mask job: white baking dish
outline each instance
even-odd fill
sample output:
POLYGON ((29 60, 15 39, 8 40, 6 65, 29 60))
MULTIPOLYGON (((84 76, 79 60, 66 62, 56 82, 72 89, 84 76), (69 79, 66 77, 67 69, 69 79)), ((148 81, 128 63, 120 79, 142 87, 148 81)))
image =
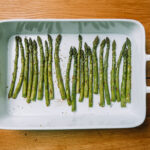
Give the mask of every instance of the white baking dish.
MULTIPOLYGON (((58 129, 74 129, 117 128, 127 128, 139 126, 145 120, 146 112, 146 93, 150 92, 150 88, 146 86, 146 61, 150 60, 150 56, 145 54, 145 31, 143 25, 137 21, 125 19, 49 19, 43 20, 40 19, 36 20, 8 20, 0 22, 0 94, 0 129, 36 129, 40 130, 51 129, 49 130, 58 129), (71 108, 68 106, 66 101, 61 101, 56 82, 55 75, 54 73, 55 87, 55 100, 51 101, 51 107, 45 107, 45 99, 27 104, 25 99, 22 98, 20 93, 16 100, 12 99, 8 100, 8 91, 12 76, 13 68, 13 64, 15 53, 15 47, 14 36, 17 35, 35 38, 38 34, 45 40, 48 33, 51 34, 54 40, 58 33, 61 33, 63 37, 60 49, 61 65, 63 76, 64 78, 69 49, 71 45, 78 47, 78 34, 83 35, 83 41, 86 41, 92 47, 92 42, 97 34, 101 40, 107 36, 109 36, 111 40, 115 39, 117 43, 117 57, 121 49, 123 43, 128 36, 131 40, 132 44, 132 100, 131 104, 128 104, 126 108, 121 108, 119 103, 112 103, 112 106, 106 106, 103 108, 99 107, 99 96, 94 95, 94 108, 88 108, 88 99, 84 99, 83 103, 77 102, 77 111, 75 112, 71 112, 71 108)), ((111 61, 111 54, 110 52, 109 63, 109 73, 110 75, 111 61)), ((77 101, 79 96, 77 94, 77 101)), ((99 46, 98 48, 98 54, 99 52, 99 46)), ((121 73, 120 78, 121 80, 121 73)))

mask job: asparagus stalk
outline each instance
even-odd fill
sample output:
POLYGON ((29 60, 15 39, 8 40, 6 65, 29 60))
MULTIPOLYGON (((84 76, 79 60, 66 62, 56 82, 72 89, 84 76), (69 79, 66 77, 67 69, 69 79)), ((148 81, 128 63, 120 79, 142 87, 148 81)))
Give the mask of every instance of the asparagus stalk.
POLYGON ((123 62, 123 72, 122 76, 121 91, 121 107, 126 107, 126 85, 127 71, 127 50, 126 48, 123 54, 124 61, 123 62))
POLYGON ((85 52, 85 61, 84 66, 85 78, 84 91, 84 97, 86 97, 87 98, 89 94, 89 76, 88 63, 88 47, 87 43, 84 44, 85 52))
POLYGON ((29 77, 29 81, 27 91, 27 103, 30 103, 31 101, 31 92, 32 88, 33 76, 33 44, 31 38, 29 40, 29 49, 30 63, 30 68, 29 77))
POLYGON ((31 96, 31 100, 35 101, 36 99, 37 90, 38 80, 38 65, 37 50, 37 44, 35 40, 33 42, 33 66, 34 64, 33 69, 33 78, 32 89, 31 96))
POLYGON ((13 98, 16 99, 16 97, 17 97, 22 85, 23 80, 24 76, 24 62, 25 64, 24 59, 24 48, 22 42, 22 40, 19 36, 19 40, 21 52, 21 71, 18 83, 17 84, 16 88, 13 94, 13 98))
POLYGON ((112 44, 112 63, 111 78, 111 99, 114 103, 116 100, 116 86, 115 84, 116 80, 115 82, 116 78, 115 80, 116 76, 116 44, 115 39, 112 44))
POLYGON ((99 84, 100 98, 100 104, 99 105, 103 107, 104 107, 105 103, 104 96, 104 74, 103 59, 103 55, 104 49, 106 42, 106 40, 104 39, 101 44, 100 46, 99 63, 100 67, 99 70, 100 68, 99 75, 99 80, 100 84, 99 84))
POLYGON ((99 43, 99 40, 98 35, 93 42, 93 49, 92 53, 93 57, 93 79, 94 77, 93 81, 94 79, 94 83, 93 92, 96 94, 98 94, 98 67, 97 52, 97 47, 99 43))
POLYGON ((29 43, 27 39, 27 38, 24 39, 25 45, 25 51, 26 53, 25 58, 25 62, 24 75, 23 86, 22 91, 22 95, 25 99, 27 97, 27 93, 28 81, 28 77, 29 63, 29 43))
POLYGON ((93 105, 93 60, 92 53, 90 47, 88 49, 90 59, 89 70, 89 107, 92 107, 93 105))
POLYGON ((76 90, 77 76, 77 51, 75 47, 73 50, 74 63, 73 70, 72 85, 72 97, 71 95, 72 103, 72 111, 75 111, 76 109, 76 90))
POLYGON ((49 106, 50 102, 49 97, 48 82, 48 44, 46 40, 45 43, 45 59, 44 72, 44 78, 45 90, 45 94, 46 106, 49 106))
POLYGON ((72 60, 73 52, 74 51, 72 47, 70 49, 68 62, 67 66, 66 75, 66 80, 65 84, 66 90, 66 94, 68 105, 71 105, 72 101, 71 103, 70 89, 69 80, 70 82, 70 74, 71 64, 72 60))
POLYGON ((110 41, 108 37, 106 39, 106 43, 107 45, 105 57, 104 64, 104 88, 106 101, 109 106, 111 104, 110 97, 109 89, 108 84, 108 61, 109 55, 110 45, 110 41))
POLYGON ((120 95, 119 80, 119 76, 120 66, 123 54, 126 47, 126 42, 125 42, 122 47, 122 49, 119 56, 117 63, 116 72, 116 93, 117 101, 119 102, 121 100, 120 95))
POLYGON ((84 73, 85 75, 84 70, 84 52, 85 51, 81 50, 81 86, 80 93, 79 102, 82 102, 84 97, 84 79, 85 81, 84 77, 84 73))
POLYGON ((127 44, 128 50, 127 54, 128 52, 127 56, 128 54, 127 63, 127 76, 126 91, 126 102, 129 103, 131 102, 131 41, 127 38, 126 42, 127 44))
POLYGON ((15 38, 16 46, 15 51, 16 53, 14 63, 14 70, 12 75, 12 79, 10 89, 8 94, 8 98, 11 98, 13 94, 14 89, 16 80, 18 67, 18 63, 19 49, 19 38, 17 35, 15 38))
POLYGON ((59 48, 61 40, 61 35, 58 35, 56 39, 55 48, 54 58, 55 62, 56 76, 59 90, 60 90, 61 97, 63 100, 66 99, 66 94, 65 90, 62 76, 61 71, 60 65, 59 60, 60 62, 59 57, 59 48))
POLYGON ((52 38, 49 34, 48 37, 49 47, 49 51, 48 66, 48 75, 49 89, 49 97, 50 101, 52 99, 54 99, 54 91, 53 78, 52 71, 53 73, 52 68, 53 55, 53 51, 52 38))
POLYGON ((40 48, 40 72, 39 76, 38 89, 38 100, 42 100, 43 96, 43 87, 44 73, 44 57, 43 46, 41 38, 38 36, 37 37, 38 44, 40 48))
POLYGON ((80 52, 81 54, 82 44, 82 37, 80 34, 78 38, 79 40, 79 46, 78 50, 77 63, 77 93, 80 93, 80 62, 81 56, 80 52))

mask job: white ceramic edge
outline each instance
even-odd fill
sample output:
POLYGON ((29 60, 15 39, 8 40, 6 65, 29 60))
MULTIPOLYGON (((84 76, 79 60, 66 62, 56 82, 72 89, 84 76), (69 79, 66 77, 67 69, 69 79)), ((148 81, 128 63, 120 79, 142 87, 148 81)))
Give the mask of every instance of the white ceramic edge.
MULTIPOLYGON (((145 59, 144 57, 145 66, 146 66, 146 62, 149 61, 150 61, 150 55, 146 54, 146 48, 145 44, 146 40, 145 33, 145 29, 142 23, 136 20, 132 19, 7 19, 5 20, 1 20, 0 23, 8 22, 25 21, 76 21, 74 22, 79 21, 120 21, 125 22, 127 21, 132 22, 136 24, 142 29, 144 37, 144 46, 143 48, 145 52, 145 59)), ((126 127, 128 126, 116 127, 103 127, 99 128, 99 126, 91 127, 90 126, 84 127, 72 127, 74 128, 70 127, 71 128, 67 127, 64 127, 60 129, 61 128, 51 128, 45 127, 43 128, 39 127, 33 127, 35 128, 30 127, 22 128, 8 127, 4 127, 0 126, 0 129, 18 130, 72 130, 89 129, 115 129, 132 128, 137 127, 144 123, 146 116, 146 112, 144 118, 140 123, 131 126, 129 127, 130 126, 126 127)), ((146 67, 145 68, 145 95, 148 93, 150 93, 150 86, 147 86, 146 83, 146 67)), ((146 102, 145 104, 145 110, 146 108, 146 102)), ((146 100, 146 96, 145 97, 145 102, 146 100)))
POLYGON ((139 24, 143 28, 145 27, 141 24, 142 23, 137 20, 133 19, 115 19, 117 18, 110 19, 108 18, 106 19, 92 18, 87 19, 83 18, 79 19, 71 18, 61 19, 53 18, 47 19, 49 18, 45 19, 39 19, 41 18, 37 19, 27 19, 20 18, 16 19, 8 19, 0 20, 0 22, 5 22, 9 21, 7 22, 16 21, 128 21, 133 22, 139 24))

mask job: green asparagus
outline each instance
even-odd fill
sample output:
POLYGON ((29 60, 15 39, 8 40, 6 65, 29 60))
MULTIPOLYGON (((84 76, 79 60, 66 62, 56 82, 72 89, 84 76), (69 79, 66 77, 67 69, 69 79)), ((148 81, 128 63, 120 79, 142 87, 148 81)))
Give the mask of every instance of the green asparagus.
POLYGON ((131 41, 127 38, 126 42, 127 44, 128 49, 127 56, 128 54, 127 63, 127 76, 126 91, 126 102, 129 103, 131 102, 131 41))
POLYGON ((109 89, 108 82, 108 61, 109 55, 110 45, 110 41, 108 37, 106 39, 106 43, 107 45, 105 57, 104 64, 104 88, 106 101, 109 106, 111 104, 110 97, 109 89))
POLYGON ((66 99, 66 94, 65 90, 62 76, 61 71, 60 65, 59 50, 61 39, 61 35, 58 35, 56 39, 55 48, 54 58, 55 62, 56 76, 59 90, 60 90, 61 97, 63 100, 66 99))
POLYGON ((93 79, 94 77, 93 81, 94 79, 94 83, 93 92, 96 94, 98 94, 98 66, 97 53, 97 49, 99 42, 99 40, 98 35, 93 42, 93 49, 92 53, 93 57, 93 79))
POLYGON ((32 88, 33 76, 33 44, 31 38, 29 40, 29 52, 30 66, 29 79, 29 81, 27 91, 27 103, 30 103, 31 101, 31 92, 32 88))
POLYGON ((112 63, 111 78, 111 99, 114 103, 116 100, 116 86, 115 84, 116 80, 115 82, 116 78, 116 44, 115 39, 112 44, 112 63))
POLYGON ((45 59, 44 72, 44 78, 45 90, 45 94, 46 106, 49 106, 50 102, 49 97, 48 82, 48 44, 46 40, 45 43, 45 59))
POLYGON ((126 107, 126 85, 127 71, 127 50, 126 48, 123 54, 124 61, 123 62, 123 72, 122 76, 121 91, 121 107, 126 107))
POLYGON ((31 100, 35 101, 36 99, 37 92, 38 80, 38 65, 37 50, 37 44, 35 40, 33 42, 33 65, 34 63, 33 70, 33 78, 32 89, 31 96, 31 100))
POLYGON ((12 79, 10 89, 8 94, 8 98, 11 98, 13 94, 14 89, 16 80, 18 67, 18 63, 19 49, 19 37, 17 36, 15 37, 16 47, 15 51, 16 53, 14 63, 14 70, 12 75, 12 79))
POLYGON ((122 49, 119 56, 117 63, 116 72, 116 93, 117 101, 120 102, 121 98, 120 99, 120 94, 119 81, 119 76, 120 66, 123 55, 124 51, 126 47, 126 42, 125 42, 122 47, 122 49))
POLYGON ((70 74, 71 64, 72 60, 73 52, 74 51, 72 47, 70 49, 68 62, 67 66, 66 75, 66 80, 65 84, 66 90, 66 94, 68 105, 71 105, 71 100, 70 91, 70 87, 69 83, 70 79, 70 74))
POLYGON ((89 94, 89 76, 88 63, 88 47, 87 43, 84 44, 85 52, 85 59, 84 66, 85 78, 84 91, 84 97, 87 98, 89 94))
POLYGON ((92 107, 93 105, 93 60, 92 53, 90 47, 88 47, 88 52, 90 59, 89 72, 89 107, 92 107))
POLYGON ((77 51, 75 47, 73 50, 74 64, 73 69, 72 84, 72 97, 71 95, 72 103, 72 111, 75 111, 76 109, 76 90, 77 76, 77 51))
POLYGON ((84 70, 84 52, 85 51, 81 50, 81 86, 80 93, 79 102, 82 102, 84 97, 84 79, 85 81, 84 77, 84 73, 85 75, 84 70))
POLYGON ((52 38, 49 34, 48 37, 49 47, 49 51, 48 66, 48 75, 49 89, 49 97, 50 101, 52 99, 54 99, 54 91, 53 78, 52 71, 53 73, 52 68, 53 55, 53 51, 52 38))
POLYGON ((80 62, 81 56, 80 52, 81 54, 82 44, 82 37, 80 34, 78 38, 79 40, 79 46, 78 50, 77 63, 77 93, 80 93, 80 62))
POLYGON ((100 47, 99 65, 100 65, 99 70, 100 68, 99 73, 99 80, 100 84, 99 84, 100 98, 100 104, 99 105, 103 107, 104 107, 105 103, 104 96, 104 74, 103 59, 103 55, 104 49, 106 42, 106 40, 104 39, 101 44, 100 47))
POLYGON ((24 39, 25 46, 25 50, 26 54, 25 57, 25 64, 24 73, 23 86, 22 91, 22 95, 25 99, 27 97, 27 93, 28 81, 28 77, 29 63, 29 43, 27 39, 27 38, 24 39))
POLYGON ((23 80, 24 76, 24 67, 25 63, 24 60, 25 62, 24 57, 24 48, 22 42, 22 40, 19 36, 19 40, 21 52, 21 71, 18 83, 17 84, 16 88, 13 94, 13 98, 16 99, 16 97, 17 97, 22 85, 23 80))
POLYGON ((43 46, 41 38, 38 36, 37 37, 38 44, 40 48, 40 72, 39 76, 38 89, 38 100, 42 100, 43 98, 43 87, 44 73, 44 57, 43 46))

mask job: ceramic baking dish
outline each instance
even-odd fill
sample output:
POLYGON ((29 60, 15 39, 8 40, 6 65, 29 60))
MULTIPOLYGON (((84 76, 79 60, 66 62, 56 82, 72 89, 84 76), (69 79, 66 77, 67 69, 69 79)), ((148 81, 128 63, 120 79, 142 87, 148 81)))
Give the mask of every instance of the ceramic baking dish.
MULTIPOLYGON (((129 128, 138 126, 144 122, 146 114, 146 93, 150 92, 150 88, 146 86, 146 61, 150 60, 150 56, 145 54, 145 31, 143 26, 139 21, 124 19, 43 19, 36 20, 6 20, 0 22, 0 129, 18 129, 16 130, 32 129, 43 130, 48 129, 52 130, 59 129, 93 129, 100 128, 98 129, 119 128, 129 128), (87 42, 91 46, 94 38, 98 35, 100 39, 100 41, 107 36, 110 37, 111 42, 115 39, 117 43, 117 59, 123 43, 128 36, 131 40, 132 44, 132 91, 131 98, 132 96, 131 104, 127 104, 127 108, 121 108, 119 103, 112 103, 112 106, 106 106, 103 108, 99 107, 99 95, 94 95, 94 104, 93 108, 88 108, 88 99, 84 99, 83 103, 77 102, 77 112, 71 112, 71 108, 68 106, 66 101, 62 101, 57 87, 55 73, 55 68, 53 67, 54 73, 55 99, 51 101, 51 105, 48 107, 45 106, 45 99, 27 104, 25 99, 21 95, 21 91, 17 98, 18 99, 8 99, 8 92, 12 76, 13 68, 13 64, 15 53, 15 43, 14 39, 15 35, 19 35, 22 37, 32 37, 34 40, 38 34, 42 37, 43 41, 47 38, 46 34, 51 34, 54 40, 58 33, 62 34, 63 37, 60 48, 60 60, 63 76, 65 79, 65 71, 67 63, 68 54, 70 46, 74 46, 78 47, 78 34, 83 35, 83 42, 87 42)), ((111 52, 110 50, 109 63, 109 83, 110 81, 111 57, 111 52)), ((19 72, 20 70, 20 56, 19 58, 19 72)), ((77 100, 78 102, 79 95, 77 95, 77 100)), ((122 75, 120 72, 120 80, 122 75)), ((98 48, 98 55, 99 53, 99 46, 98 48)), ((121 67, 121 73, 122 71, 122 65, 121 67)), ((19 74, 17 78, 18 81, 19 74)))

